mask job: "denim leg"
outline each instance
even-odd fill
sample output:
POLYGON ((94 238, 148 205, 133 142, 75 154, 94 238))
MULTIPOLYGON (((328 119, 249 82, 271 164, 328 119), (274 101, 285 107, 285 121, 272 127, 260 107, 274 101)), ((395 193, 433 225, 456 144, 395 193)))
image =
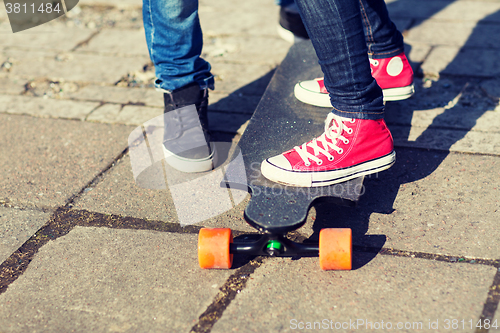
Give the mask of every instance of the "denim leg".
POLYGON ((155 86, 160 89, 171 91, 182 87, 193 82, 199 83, 201 89, 209 88, 213 89, 214 80, 210 71, 211 65, 200 57, 203 44, 202 32, 198 15, 198 0, 143 0, 143 18, 147 44, 151 60, 155 66, 156 76, 155 86))
POLYGON ((371 75, 370 63, 368 58, 359 2, 355 0, 296 0, 301 16, 314 47, 325 78, 325 86, 329 93, 334 113, 341 116, 362 119, 378 119, 383 118, 384 110, 382 91, 371 75))
POLYGON ((359 0, 360 4, 361 14, 365 31, 366 42, 369 56, 375 59, 389 58, 395 56, 404 51, 404 46, 403 37, 389 17, 389 14, 384 0, 359 0))

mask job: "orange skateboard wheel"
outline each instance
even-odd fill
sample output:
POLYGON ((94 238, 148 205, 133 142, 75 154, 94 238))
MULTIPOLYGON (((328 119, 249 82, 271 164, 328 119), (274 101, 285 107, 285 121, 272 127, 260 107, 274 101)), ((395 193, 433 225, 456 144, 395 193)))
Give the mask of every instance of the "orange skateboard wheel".
POLYGON ((319 259, 321 270, 352 270, 352 231, 348 228, 328 228, 320 230, 319 245, 319 259))
POLYGON ((202 269, 228 269, 232 267, 233 256, 230 252, 230 245, 233 241, 231 229, 227 228, 202 228, 199 233, 198 242, 198 256, 199 264, 202 269))

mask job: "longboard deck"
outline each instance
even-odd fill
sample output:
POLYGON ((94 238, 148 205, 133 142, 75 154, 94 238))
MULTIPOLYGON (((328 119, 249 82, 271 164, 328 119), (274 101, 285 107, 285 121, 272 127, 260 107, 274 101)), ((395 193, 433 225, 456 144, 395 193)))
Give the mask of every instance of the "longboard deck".
MULTIPOLYGON (((277 155, 320 135, 324 130, 324 121, 330 110, 305 104, 297 100, 293 94, 294 85, 300 81, 312 79, 322 76, 316 55, 311 43, 307 42, 298 43, 291 47, 289 52, 274 74, 243 135, 239 142, 239 146, 245 165, 247 184, 240 184, 250 189, 251 199, 245 210, 245 218, 249 224, 262 231, 281 233, 296 229, 305 223, 308 212, 313 203, 319 200, 327 200, 339 205, 354 206, 362 194, 363 176, 346 182, 329 186, 306 188, 287 186, 269 181, 260 174, 260 163, 267 158, 277 155)), ((232 187, 239 186, 228 181, 228 185, 232 187)), ((232 171, 227 169, 226 174, 232 171)))

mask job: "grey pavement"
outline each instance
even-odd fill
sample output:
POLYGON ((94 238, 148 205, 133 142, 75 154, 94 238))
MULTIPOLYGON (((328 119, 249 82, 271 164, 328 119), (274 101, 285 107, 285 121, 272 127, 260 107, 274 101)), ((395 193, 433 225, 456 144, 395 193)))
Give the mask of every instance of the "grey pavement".
MULTIPOLYGON (((321 272, 317 258, 270 258, 237 256, 231 270, 200 270, 197 261, 197 233, 201 227, 231 227, 236 237, 256 231, 244 222, 243 211, 250 197, 244 193, 211 188, 207 200, 199 200, 199 192, 185 193, 180 183, 164 183, 165 164, 151 155, 155 163, 147 172, 158 183, 134 178, 134 140, 148 130, 145 123, 162 114, 162 94, 153 89, 154 73, 145 44, 140 0, 81 0, 76 8, 63 17, 24 32, 12 34, 4 7, 0 6, 0 176, 0 332, 366 332, 500 332, 500 228, 500 0, 391 0, 386 2, 396 26, 404 33, 407 53, 416 74, 416 93, 410 100, 387 103, 386 119, 394 136, 398 158, 396 166, 365 181, 365 193, 356 209, 315 204, 305 226, 293 233, 293 237, 314 238, 319 228, 332 225, 353 228, 354 270, 321 272), (185 214, 204 219, 195 223, 182 223, 185 214)), ((204 34, 203 57, 211 62, 217 86, 210 96, 209 120, 216 139, 228 145, 237 143, 269 82, 291 45, 279 38, 276 29, 279 8, 270 0, 235 1, 223 0, 200 0, 200 16, 204 34)), ((214 172, 212 182, 217 183, 219 175, 214 172)), ((195 176, 190 184, 201 183, 195 176)))

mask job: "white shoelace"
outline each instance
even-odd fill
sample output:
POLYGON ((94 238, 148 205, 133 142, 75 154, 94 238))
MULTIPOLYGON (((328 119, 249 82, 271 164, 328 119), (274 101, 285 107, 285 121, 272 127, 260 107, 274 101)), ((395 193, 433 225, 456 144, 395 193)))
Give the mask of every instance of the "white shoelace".
POLYGON ((323 163, 321 159, 317 157, 319 153, 325 155, 329 161, 334 161, 334 156, 327 150, 334 150, 339 154, 343 154, 343 149, 337 146, 337 139, 342 140, 343 144, 348 144, 349 140, 342 135, 344 131, 351 135, 353 129, 348 127, 343 124, 343 121, 349 121, 350 123, 354 123, 354 119, 349 120, 330 113, 329 114, 325 122, 325 132, 320 136, 311 141, 295 147, 294 148, 304 162, 306 167, 311 165, 310 160, 315 161, 317 165, 321 165, 323 163), (307 151, 307 147, 313 148, 313 154, 307 151), (317 144, 321 142, 321 146, 317 144), (331 141, 330 143, 327 138, 331 141))

